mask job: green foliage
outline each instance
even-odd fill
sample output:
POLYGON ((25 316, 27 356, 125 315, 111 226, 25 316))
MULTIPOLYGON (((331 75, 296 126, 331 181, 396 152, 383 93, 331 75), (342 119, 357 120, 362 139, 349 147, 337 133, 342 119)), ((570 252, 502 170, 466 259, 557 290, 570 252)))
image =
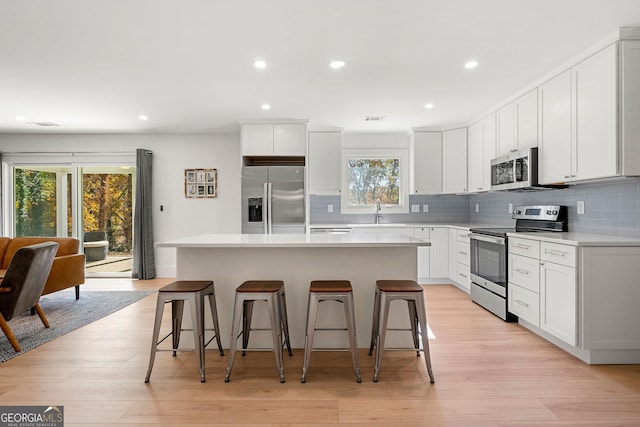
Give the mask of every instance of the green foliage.
MULTIPOLYGON (((83 217, 84 231, 106 231, 109 242, 109 251, 130 254, 132 249, 133 189, 133 174, 83 174, 83 217)), ((14 168, 15 236, 57 236, 57 208, 56 173, 28 169, 14 168)), ((71 211, 71 175, 67 173, 66 186, 62 191, 67 191, 67 232, 71 235, 72 216, 71 211)))
POLYGON ((56 223, 57 219, 56 210, 56 173, 16 168, 14 177, 15 187, 15 224, 17 236, 44 236, 51 237, 56 236, 56 223))
POLYGON ((362 205, 375 204, 378 199, 384 204, 399 204, 399 176, 400 162, 398 158, 394 159, 349 159, 349 204, 354 205, 362 205))
POLYGON ((113 252, 130 253, 132 248, 132 213, 133 209, 132 174, 83 174, 83 218, 85 231, 106 231, 109 242, 109 250, 113 252))

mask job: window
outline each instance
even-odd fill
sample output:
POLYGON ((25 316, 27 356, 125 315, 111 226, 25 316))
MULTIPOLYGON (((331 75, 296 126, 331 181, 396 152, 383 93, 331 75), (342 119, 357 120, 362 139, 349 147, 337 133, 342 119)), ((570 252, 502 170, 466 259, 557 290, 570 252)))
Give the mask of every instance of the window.
POLYGON ((359 150, 344 150, 342 163, 345 169, 343 175, 341 209, 343 213, 375 213, 375 206, 378 199, 385 213, 408 213, 407 193, 408 179, 408 170, 407 162, 408 154, 406 150, 376 150, 375 152, 359 150))

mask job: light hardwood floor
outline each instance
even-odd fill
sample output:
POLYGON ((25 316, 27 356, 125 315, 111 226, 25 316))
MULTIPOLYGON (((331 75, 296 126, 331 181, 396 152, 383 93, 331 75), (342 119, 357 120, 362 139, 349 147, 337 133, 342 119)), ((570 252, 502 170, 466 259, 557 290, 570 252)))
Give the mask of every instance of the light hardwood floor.
MULTIPOLYGON (((168 353, 158 353, 150 384, 143 383, 148 361, 156 295, 150 296, 120 311, 0 365, 0 405, 64 405, 65 426, 113 425, 189 425, 326 426, 344 424, 374 426, 465 425, 469 426, 558 425, 592 425, 603 426, 640 425, 640 365, 614 366, 589 366, 515 324, 505 323, 471 302, 466 294, 449 285, 426 286, 428 320, 436 339, 430 340, 436 384, 430 385, 422 357, 417 359, 414 352, 386 352, 378 383, 372 383, 373 362, 364 348, 359 351, 363 380, 360 385, 354 380, 349 353, 314 352, 306 384, 300 384, 302 350, 296 349, 292 358, 285 356, 286 383, 279 384, 272 353, 251 352, 245 357, 237 357, 231 382, 223 383, 227 356, 220 357, 215 350, 206 350, 207 383, 200 383, 194 353, 180 353, 175 359, 168 353)), ((170 280, 136 281, 121 279, 90 279, 81 292, 108 289, 156 289, 170 280)))

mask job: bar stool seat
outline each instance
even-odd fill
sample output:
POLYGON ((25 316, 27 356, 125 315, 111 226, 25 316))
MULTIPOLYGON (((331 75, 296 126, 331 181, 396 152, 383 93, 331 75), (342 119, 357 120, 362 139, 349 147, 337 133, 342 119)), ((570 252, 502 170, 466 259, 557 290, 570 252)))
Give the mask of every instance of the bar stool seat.
POLYGON ((394 300, 407 300, 411 329, 392 329, 411 331, 416 352, 418 357, 423 352, 431 384, 435 382, 432 370, 427 332, 427 322, 423 288, 412 280, 377 280, 376 286, 373 315, 371 342, 369 352, 370 357, 375 347, 376 351, 373 381, 378 382, 380 366, 385 349, 385 338, 387 330, 387 325, 390 303, 394 300), (419 335, 422 340, 422 348, 420 348, 419 335))
POLYGON ((157 351, 172 351, 175 358, 179 344, 181 331, 190 330, 182 328, 184 301, 189 301, 192 321, 192 328, 194 339, 194 350, 197 354, 199 373, 200 371, 201 382, 205 382, 205 372, 204 351, 210 342, 216 339, 220 356, 224 355, 220 339, 217 311, 213 281, 176 281, 159 289, 157 299, 156 311, 149 366, 145 379, 145 384, 149 381, 157 351), (164 308, 164 304, 170 302, 172 305, 172 331, 162 339, 158 341, 164 308), (204 296, 208 296, 213 324, 213 329, 204 328, 204 296), (172 335, 172 350, 158 350, 156 346, 172 335), (204 342, 204 332, 214 330, 214 335, 208 342, 204 342))
POLYGON ((254 280, 246 281, 236 288, 233 320, 230 344, 230 351, 228 364, 225 377, 225 382, 229 382, 239 338, 242 335, 242 355, 246 355, 246 351, 265 350, 271 350, 275 353, 276 364, 281 384, 285 382, 282 350, 285 344, 291 357, 292 355, 289 334, 284 287, 284 282, 272 280, 254 280), (254 301, 267 301, 271 328, 251 328, 254 301), (270 330, 272 334, 272 347, 268 349, 264 348, 248 348, 250 332, 270 330))
POLYGON ((303 369, 301 382, 305 384, 309 366, 312 351, 345 351, 350 350, 352 354, 352 359, 357 382, 361 383, 361 378, 357 350, 356 326, 354 304, 352 287, 350 282, 346 280, 322 280, 310 282, 307 323, 306 326, 305 347, 303 369), (342 303, 344 307, 346 328, 316 328, 318 306, 320 302, 332 300, 342 303), (336 330, 347 331, 350 344, 350 349, 327 348, 319 349, 313 347, 314 335, 315 331, 334 331, 336 330))

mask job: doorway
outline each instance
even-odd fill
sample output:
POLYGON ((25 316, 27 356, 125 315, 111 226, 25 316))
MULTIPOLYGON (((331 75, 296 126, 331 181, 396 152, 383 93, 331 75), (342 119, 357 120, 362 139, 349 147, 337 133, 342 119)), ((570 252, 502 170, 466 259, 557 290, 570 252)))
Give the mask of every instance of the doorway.
POLYGON ((14 165, 12 169, 12 236, 42 236, 77 237, 86 256, 86 276, 91 277, 130 277, 131 273, 133 241, 133 218, 135 194, 135 165, 53 165, 32 164, 28 165, 14 165))

